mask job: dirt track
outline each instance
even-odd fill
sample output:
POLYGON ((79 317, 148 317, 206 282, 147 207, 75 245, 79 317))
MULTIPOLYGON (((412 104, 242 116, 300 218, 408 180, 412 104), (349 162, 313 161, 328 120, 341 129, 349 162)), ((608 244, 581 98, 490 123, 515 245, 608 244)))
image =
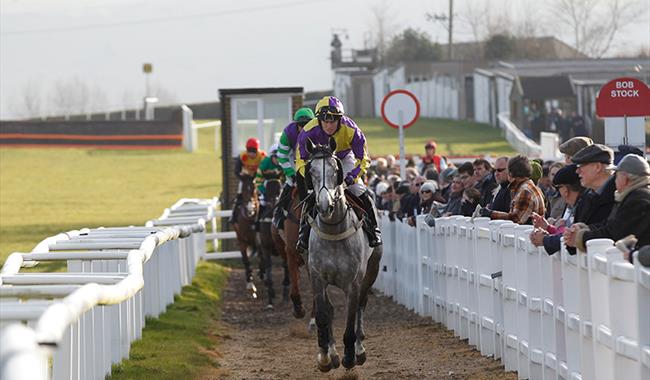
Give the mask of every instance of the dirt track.
MULTIPOLYGON (((465 342, 458 340, 452 333, 430 319, 420 317, 384 296, 374 295, 369 300, 365 321, 367 337, 364 344, 367 350, 368 360, 364 365, 349 371, 341 367, 325 374, 318 371, 316 365, 317 344, 315 334, 308 335, 306 326, 309 319, 296 320, 291 315, 289 304, 277 304, 273 311, 265 310, 266 303, 264 290, 259 283, 260 299, 254 300, 246 296, 243 270, 233 269, 223 295, 222 318, 218 328, 221 342, 217 361, 222 365, 215 377, 226 379, 460 379, 517 379, 515 374, 506 374, 498 362, 482 356, 465 342)), ((336 289, 330 291, 332 301, 335 305, 335 333, 338 351, 342 354, 343 350, 342 340, 344 321, 343 293, 336 289)), ((307 285, 303 283, 303 300, 309 300, 307 285)), ((273 273, 275 283, 280 285, 279 271, 273 273)), ((281 296, 281 288, 276 286, 276 292, 281 296)))

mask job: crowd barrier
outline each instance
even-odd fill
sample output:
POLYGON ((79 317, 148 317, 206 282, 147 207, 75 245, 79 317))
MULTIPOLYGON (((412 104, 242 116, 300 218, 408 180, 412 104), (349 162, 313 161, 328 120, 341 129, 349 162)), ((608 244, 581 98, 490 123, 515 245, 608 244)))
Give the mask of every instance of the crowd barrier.
POLYGON ((518 225, 511 222, 458 216, 435 219, 435 226, 428 226, 423 216, 418 216, 415 228, 404 222, 392 221, 384 214, 381 221, 384 246, 380 275, 374 287, 422 316, 428 316, 441 323, 484 355, 502 361, 506 371, 516 371, 520 379, 650 379, 650 269, 626 261, 610 239, 599 239, 587 242, 587 254, 570 255, 564 249, 552 256, 532 245, 528 237, 533 226, 518 225))
POLYGON ((206 223, 213 222, 218 213, 218 203, 213 200, 183 199, 165 211, 159 219, 149 221, 144 227, 125 227, 86 229, 64 233, 45 239, 29 253, 14 253, 9 256, 0 273, 0 379, 102 379, 111 374, 111 366, 128 358, 131 343, 140 338, 146 317, 158 317, 174 299, 174 295, 179 294, 182 287, 191 283, 199 259, 204 258, 206 250, 206 223), (68 272, 52 273, 20 273, 21 267, 33 266, 42 261, 66 261, 68 272))

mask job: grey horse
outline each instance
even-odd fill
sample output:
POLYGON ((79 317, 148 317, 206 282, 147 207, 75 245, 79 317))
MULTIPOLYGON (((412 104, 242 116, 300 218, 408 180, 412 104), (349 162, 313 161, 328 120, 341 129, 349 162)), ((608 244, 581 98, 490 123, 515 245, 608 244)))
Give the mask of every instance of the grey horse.
POLYGON ((342 363, 346 369, 365 363, 366 355, 363 343, 364 337, 363 316, 370 288, 377 278, 383 247, 371 248, 362 227, 363 220, 358 218, 345 194, 341 161, 332 153, 337 146, 332 139, 329 146, 315 145, 309 141, 306 147, 310 158, 306 166, 305 177, 313 184, 316 213, 315 217, 307 216, 312 227, 309 239, 308 264, 316 310, 316 320, 319 350, 317 361, 319 370, 325 372, 338 367, 341 361, 336 350, 332 326, 334 308, 329 298, 327 289, 330 284, 344 291, 346 297, 347 315, 344 336, 344 355, 342 363))

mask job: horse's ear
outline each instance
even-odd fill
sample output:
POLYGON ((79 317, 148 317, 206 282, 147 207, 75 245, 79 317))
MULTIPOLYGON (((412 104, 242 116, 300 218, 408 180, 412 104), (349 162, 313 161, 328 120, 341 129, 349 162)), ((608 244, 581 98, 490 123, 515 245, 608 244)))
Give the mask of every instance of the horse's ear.
POLYGON ((313 152, 315 148, 315 146, 313 142, 310 138, 307 138, 306 144, 306 148, 307 152, 311 155, 313 152))
POLYGON ((337 144, 336 143, 335 139, 332 137, 330 137, 328 142, 330 151, 331 151, 333 155, 336 151, 337 144))

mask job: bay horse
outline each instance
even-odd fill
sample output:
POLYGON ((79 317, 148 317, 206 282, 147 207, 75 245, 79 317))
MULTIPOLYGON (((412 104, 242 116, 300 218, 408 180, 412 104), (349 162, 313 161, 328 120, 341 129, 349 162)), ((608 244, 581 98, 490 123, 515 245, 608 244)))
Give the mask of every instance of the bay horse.
POLYGON ((300 290, 300 267, 305 264, 304 258, 300 256, 296 249, 301 212, 300 201, 297 187, 294 187, 290 194, 291 198, 288 211, 283 225, 284 227, 283 232, 273 229, 273 238, 280 254, 286 257, 290 279, 290 297, 293 307, 292 314, 296 319, 300 319, 304 317, 306 313, 302 301, 300 290))
POLYGON ((305 180, 314 190, 316 217, 306 216, 311 226, 309 241, 308 266, 316 310, 316 323, 318 331, 318 347, 317 364, 320 371, 327 372, 341 364, 348 369, 366 362, 366 353, 363 344, 364 337, 363 315, 367 303, 369 290, 377 278, 382 251, 382 247, 371 248, 367 237, 362 227, 363 220, 355 213, 351 202, 347 200, 343 183, 343 168, 340 159, 334 155, 336 144, 331 138, 328 145, 315 145, 308 139, 306 147, 310 157, 305 170, 305 180), (344 348, 344 355, 341 362, 336 349, 332 326, 334 309, 330 300, 327 289, 330 284, 337 287, 345 293, 347 310, 345 331, 343 336, 344 348))
POLYGON ((241 196, 241 205, 233 212, 237 213, 233 227, 234 231, 236 232, 237 240, 241 254, 242 262, 245 268, 246 284, 246 289, 255 300, 257 297, 257 290, 253 281, 253 275, 250 261, 248 253, 248 248, 255 249, 256 245, 256 234, 254 227, 260 207, 259 200, 256 193, 252 176, 244 174, 241 178, 242 189, 240 194, 241 196))
POLYGON ((260 257, 262 264, 264 283, 267 288, 267 293, 268 299, 267 308, 272 309, 275 296, 275 291, 273 286, 272 265, 272 257, 281 255, 283 260, 284 277, 283 282, 283 301, 288 301, 289 286, 290 282, 286 256, 277 249, 273 236, 273 229, 275 229, 272 223, 272 216, 280 195, 282 185, 280 180, 276 178, 266 179, 264 185, 266 190, 264 197, 267 204, 259 216, 259 229, 257 245, 260 252, 260 257))

